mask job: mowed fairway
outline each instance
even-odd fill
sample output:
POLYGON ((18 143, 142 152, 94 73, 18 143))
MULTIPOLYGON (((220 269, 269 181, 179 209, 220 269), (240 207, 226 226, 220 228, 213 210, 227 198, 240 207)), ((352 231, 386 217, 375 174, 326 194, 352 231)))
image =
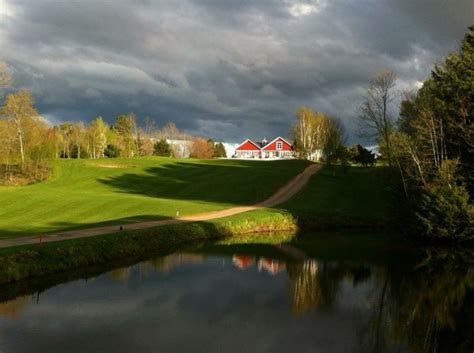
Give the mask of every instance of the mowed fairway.
POLYGON ((76 229, 100 224, 121 223, 175 217, 178 211, 180 216, 223 209, 238 205, 249 205, 269 197, 289 180, 308 166, 308 162, 295 160, 262 162, 255 161, 171 159, 155 157, 147 158, 87 160, 62 160, 57 162, 54 177, 49 181, 28 186, 14 187, 0 187, 0 239, 70 229, 76 229))

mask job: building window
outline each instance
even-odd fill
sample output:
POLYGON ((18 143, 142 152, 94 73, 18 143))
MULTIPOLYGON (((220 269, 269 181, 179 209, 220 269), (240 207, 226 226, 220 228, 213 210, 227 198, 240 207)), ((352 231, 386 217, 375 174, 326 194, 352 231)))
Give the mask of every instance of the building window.
POLYGON ((270 156, 269 152, 265 152, 265 158, 269 158, 270 156))
POLYGON ((278 150, 282 150, 282 142, 280 141, 276 143, 276 149, 278 150))

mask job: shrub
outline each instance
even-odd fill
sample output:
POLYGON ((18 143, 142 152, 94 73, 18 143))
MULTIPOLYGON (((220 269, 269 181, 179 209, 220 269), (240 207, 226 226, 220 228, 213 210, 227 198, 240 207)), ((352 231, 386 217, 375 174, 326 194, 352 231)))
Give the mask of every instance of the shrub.
POLYGON ((154 150, 153 154, 157 156, 160 156, 169 157, 172 155, 172 151, 170 146, 166 140, 164 139, 160 139, 159 141, 154 144, 154 150))
POLYGON ((104 155, 109 158, 117 158, 120 154, 121 151, 120 150, 118 146, 112 144, 108 144, 104 151, 104 155))

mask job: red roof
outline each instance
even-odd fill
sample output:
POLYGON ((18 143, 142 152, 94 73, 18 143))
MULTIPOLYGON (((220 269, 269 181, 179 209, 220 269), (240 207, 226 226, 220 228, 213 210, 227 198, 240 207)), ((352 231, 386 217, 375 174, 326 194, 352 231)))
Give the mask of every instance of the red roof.
POLYGON ((246 140, 236 148, 236 152, 237 150, 254 151, 258 151, 260 150, 260 146, 254 142, 248 139, 246 140))
POLYGON ((262 149, 262 150, 269 151, 274 151, 278 150, 285 151, 289 151, 293 150, 292 145, 284 139, 280 137, 277 137, 272 141, 264 146, 262 149), (281 142, 281 148, 277 149, 277 143, 280 142, 281 142))
POLYGON ((235 150, 238 151, 292 151, 293 149, 292 145, 287 141, 281 137, 277 137, 269 143, 263 146, 249 139, 247 139, 238 146, 235 150), (277 145, 278 141, 282 143, 281 149, 277 149, 277 145))

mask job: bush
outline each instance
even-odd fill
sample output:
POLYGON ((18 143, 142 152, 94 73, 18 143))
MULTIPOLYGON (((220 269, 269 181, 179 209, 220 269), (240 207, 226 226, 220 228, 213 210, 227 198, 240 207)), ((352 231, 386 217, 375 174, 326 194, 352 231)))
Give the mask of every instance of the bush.
POLYGON ((118 146, 112 144, 108 144, 104 151, 104 155, 109 158, 115 158, 119 157, 121 151, 118 146))

